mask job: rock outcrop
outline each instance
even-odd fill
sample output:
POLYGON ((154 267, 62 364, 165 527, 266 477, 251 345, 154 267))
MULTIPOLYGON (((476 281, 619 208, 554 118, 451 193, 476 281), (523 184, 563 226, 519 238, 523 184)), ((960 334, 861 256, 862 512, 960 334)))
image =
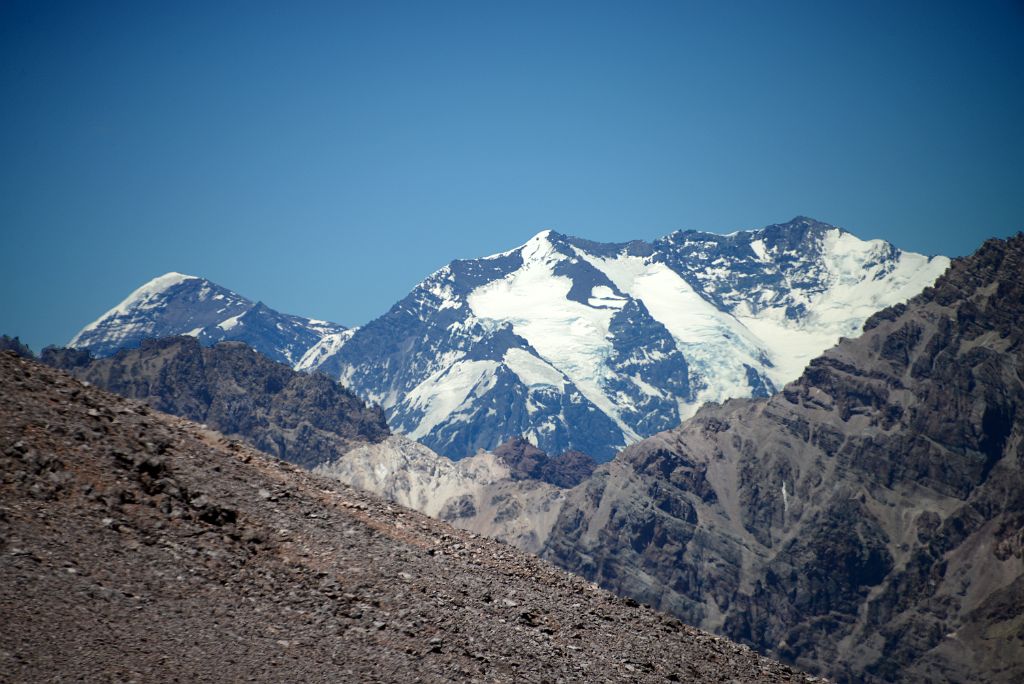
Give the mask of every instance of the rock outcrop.
POLYGON ((546 558, 622 594, 629 595, 811 671, 825 673, 842 681, 1024 682, 1024 276, 1024 234, 1006 241, 990 240, 973 256, 955 261, 947 273, 915 299, 870 317, 861 338, 846 340, 811 363, 801 378, 768 400, 735 400, 707 406, 683 426, 632 445, 570 493, 543 552, 546 558))
POLYGON ((16 336, 12 338, 7 335, 0 335, 0 351, 11 351, 19 356, 27 358, 35 358, 35 356, 30 348, 25 344, 16 336))
POLYGON ((560 488, 570 488, 576 486, 592 474, 597 464, 591 457, 578 451, 571 450, 556 456, 549 455, 522 437, 514 437, 495 448, 493 452, 496 457, 509 467, 511 478, 518 480, 536 480, 549 483, 560 488))
POLYGON ((470 534, 277 460, 189 421, 160 414, 140 402, 118 398, 35 362, 0 351, 0 640, 0 669, 4 681, 500 681, 809 681, 805 676, 739 646, 622 599, 510 547, 470 534))

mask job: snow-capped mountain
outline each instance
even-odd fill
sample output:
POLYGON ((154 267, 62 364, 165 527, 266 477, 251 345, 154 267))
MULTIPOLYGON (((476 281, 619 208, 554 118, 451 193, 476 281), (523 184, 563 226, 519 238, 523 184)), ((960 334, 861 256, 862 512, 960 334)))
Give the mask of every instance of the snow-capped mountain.
POLYGON ((259 302, 255 303, 229 290, 202 278, 173 272, 155 278, 133 292, 118 305, 81 330, 69 343, 70 347, 88 349, 98 356, 112 355, 120 349, 138 347, 143 339, 185 334, 195 337, 204 345, 208 346, 220 341, 235 340, 244 342, 275 361, 295 365, 312 346, 329 336, 351 334, 342 325, 280 313, 259 302))
POLYGON ((836 227, 800 217, 788 223, 724 236, 696 231, 679 231, 653 242, 597 243, 544 230, 519 248, 480 259, 457 260, 431 275, 383 316, 352 333, 328 335, 299 361, 297 368, 328 371, 365 398, 383 405, 392 428, 454 459, 492 448, 514 435, 524 435, 550 454, 576 449, 605 461, 624 445, 678 424, 704 402, 765 395, 798 376, 808 361, 846 336, 854 336, 871 313, 917 294, 948 267, 949 259, 904 252, 881 240, 864 241, 836 227))
POLYGON ((484 258, 454 261, 427 278, 382 316, 358 330, 280 313, 201 278, 172 273, 154 279, 77 335, 69 344, 105 356, 148 338, 187 334, 208 345, 223 340, 240 340, 277 361, 335 376, 366 400, 383 405, 392 429, 456 460, 497 446, 513 436, 525 436, 546 452, 556 454, 575 449, 607 461, 621 446, 677 425, 703 402, 769 394, 798 376, 808 361, 846 336, 855 336, 871 313, 917 294, 947 268, 949 259, 904 252, 881 240, 864 241, 834 226, 800 217, 787 223, 725 235, 683 230, 651 242, 598 243, 545 230, 518 248, 484 258))

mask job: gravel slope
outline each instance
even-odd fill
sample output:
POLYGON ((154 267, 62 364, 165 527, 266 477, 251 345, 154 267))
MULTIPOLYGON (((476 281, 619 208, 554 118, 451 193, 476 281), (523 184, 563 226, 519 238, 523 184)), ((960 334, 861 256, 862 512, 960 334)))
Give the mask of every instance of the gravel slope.
POLYGON ((182 420, 82 384, 64 373, 0 352, 0 623, 0 671, 6 681, 560 681, 813 681, 807 676, 605 591, 533 557, 312 474, 182 420))

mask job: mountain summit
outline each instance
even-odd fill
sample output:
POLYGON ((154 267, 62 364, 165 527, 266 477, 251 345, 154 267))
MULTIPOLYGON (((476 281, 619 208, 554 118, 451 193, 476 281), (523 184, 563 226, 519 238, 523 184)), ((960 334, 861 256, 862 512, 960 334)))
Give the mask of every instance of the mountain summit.
POLYGON ((142 340, 177 335, 190 335, 206 346, 222 341, 235 340, 245 342, 275 361, 294 365, 308 348, 328 335, 342 333, 347 329, 338 324, 279 313, 260 302, 253 302, 206 279, 171 271, 148 282, 130 294, 126 299, 81 330, 69 343, 70 347, 87 349, 97 356, 110 356, 120 349, 138 347, 142 340))
POLYGON ((917 294, 947 268, 949 259, 904 252, 881 240, 864 241, 834 226, 801 217, 787 223, 725 235, 683 230, 651 242, 598 243, 545 230, 513 250, 474 260, 457 260, 431 275, 382 317, 355 331, 346 342, 330 336, 298 365, 332 373, 366 399, 382 404, 392 427, 450 457, 460 458, 520 434, 552 454, 575 448, 606 461, 622 446, 678 424, 702 403, 743 396, 764 396, 798 376, 808 361, 844 336, 855 335, 871 313, 917 294))

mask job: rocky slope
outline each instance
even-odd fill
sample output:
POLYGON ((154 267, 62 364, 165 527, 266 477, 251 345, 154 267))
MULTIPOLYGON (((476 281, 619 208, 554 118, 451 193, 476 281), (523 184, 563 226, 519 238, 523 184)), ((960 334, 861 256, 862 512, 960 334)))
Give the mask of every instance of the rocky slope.
POLYGON ((309 468, 332 460, 356 444, 382 441, 390 434, 380 408, 369 408, 359 398, 325 375, 300 373, 281 363, 276 363, 240 342, 223 342, 211 347, 202 347, 199 341, 188 336, 142 341, 140 347, 119 352, 113 357, 94 359, 87 350, 49 348, 42 352, 42 362, 65 370, 90 383, 126 397, 144 401, 157 410, 194 420, 225 434, 239 436, 263 451, 309 468))
POLYGON ((907 304, 887 309, 870 318, 860 339, 846 340, 811 363, 802 377, 768 400, 735 400, 706 407, 682 426, 631 446, 569 495, 543 551, 547 558, 618 592, 632 596, 811 671, 826 672, 842 681, 1024 682, 1024 238, 1020 234, 1008 241, 989 240, 974 256, 955 261, 947 274, 907 304))
POLYGON ((394 436, 380 443, 356 446, 334 461, 317 466, 313 472, 333 478, 447 522, 462 529, 482 534, 532 552, 538 551, 554 525, 564 498, 565 490, 544 481, 517 477, 514 468, 492 452, 481 452, 471 457, 454 461, 402 436, 394 436))
POLYGON ((402 436, 394 436, 383 442, 356 446, 334 461, 317 466, 315 472, 332 477, 470 531, 512 544, 529 552, 537 552, 550 532, 562 505, 567 488, 577 485, 592 473, 597 464, 588 456, 575 451, 552 458, 522 438, 514 438, 490 452, 481 452, 471 457, 454 461, 402 436))
POLYGON ((137 347, 143 340, 178 335, 190 335, 206 345, 233 340, 244 342, 275 361, 296 364, 308 350, 328 335, 345 336, 346 328, 337 324, 280 313, 259 302, 253 302, 234 292, 202 278, 171 272, 155 278, 132 292, 126 299, 81 330, 69 343, 69 347, 89 350, 96 356, 110 356, 119 350, 137 347))
POLYGON ((0 393, 5 399, 0 416, 0 671, 5 681, 482 681, 801 681, 806 677, 746 649, 614 596, 507 546, 472 535, 274 459, 185 420, 158 414, 144 404, 116 397, 35 362, 0 351, 0 393))

